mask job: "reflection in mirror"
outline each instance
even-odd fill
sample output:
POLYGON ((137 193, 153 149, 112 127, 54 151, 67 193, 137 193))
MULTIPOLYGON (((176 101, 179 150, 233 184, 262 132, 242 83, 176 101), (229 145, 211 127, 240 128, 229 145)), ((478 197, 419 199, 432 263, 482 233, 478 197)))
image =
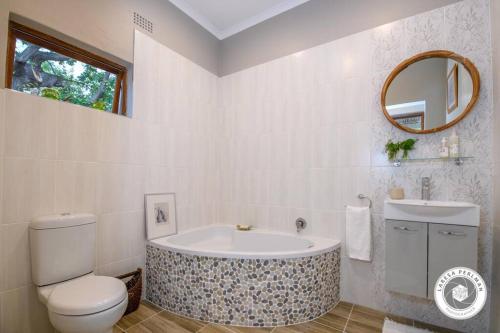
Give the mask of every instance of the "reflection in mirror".
POLYGON ((466 60, 450 52, 442 51, 434 51, 441 54, 434 57, 427 55, 419 59, 412 58, 398 67, 389 77, 384 88, 382 98, 385 114, 392 123, 404 130, 414 133, 428 133, 438 131, 451 126, 459 121, 469 112, 477 97, 479 86, 479 76, 474 66, 466 60), (453 57, 446 57, 442 54, 449 54, 453 57))

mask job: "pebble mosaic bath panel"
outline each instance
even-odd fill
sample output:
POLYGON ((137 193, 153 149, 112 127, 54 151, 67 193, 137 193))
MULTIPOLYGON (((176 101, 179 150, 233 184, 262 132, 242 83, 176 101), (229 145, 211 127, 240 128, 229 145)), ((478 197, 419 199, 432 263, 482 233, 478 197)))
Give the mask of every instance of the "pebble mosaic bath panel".
POLYGON ((315 256, 285 259, 236 259, 195 256, 170 251, 147 244, 146 267, 146 276, 147 282, 146 299, 165 309, 190 318, 221 324, 243 326, 279 326, 299 323, 315 319, 330 310, 339 301, 340 265, 340 248, 315 256))

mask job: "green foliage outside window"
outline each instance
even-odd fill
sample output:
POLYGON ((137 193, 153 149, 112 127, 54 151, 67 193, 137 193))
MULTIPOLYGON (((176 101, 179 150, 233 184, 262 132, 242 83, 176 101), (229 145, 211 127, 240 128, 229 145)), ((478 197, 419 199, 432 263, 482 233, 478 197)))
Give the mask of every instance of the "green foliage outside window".
POLYGON ((90 65, 19 39, 17 39, 16 44, 12 88, 16 90, 31 94, 64 101, 105 111, 112 111, 115 91, 116 75, 90 65))

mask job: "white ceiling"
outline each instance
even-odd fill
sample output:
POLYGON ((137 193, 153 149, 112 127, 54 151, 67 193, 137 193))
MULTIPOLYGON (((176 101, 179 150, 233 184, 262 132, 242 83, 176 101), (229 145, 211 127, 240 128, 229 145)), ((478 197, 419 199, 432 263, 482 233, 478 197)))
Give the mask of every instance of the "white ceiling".
POLYGON ((168 0, 197 22, 219 39, 223 39, 228 37, 297 6, 310 0, 168 0))

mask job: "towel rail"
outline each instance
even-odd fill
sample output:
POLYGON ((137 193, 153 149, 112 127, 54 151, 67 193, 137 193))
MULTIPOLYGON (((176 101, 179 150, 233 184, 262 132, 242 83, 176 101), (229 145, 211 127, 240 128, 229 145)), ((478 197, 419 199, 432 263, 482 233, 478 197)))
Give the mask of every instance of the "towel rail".
MULTIPOLYGON (((358 199, 365 199, 369 200, 369 208, 372 208, 373 204, 371 199, 367 196, 363 194, 358 194, 358 199)), ((347 207, 347 205, 344 205, 344 207, 347 207)))
POLYGON ((372 208, 373 204, 371 199, 367 196, 363 194, 358 194, 358 198, 361 199, 365 199, 369 200, 369 208, 372 208))

